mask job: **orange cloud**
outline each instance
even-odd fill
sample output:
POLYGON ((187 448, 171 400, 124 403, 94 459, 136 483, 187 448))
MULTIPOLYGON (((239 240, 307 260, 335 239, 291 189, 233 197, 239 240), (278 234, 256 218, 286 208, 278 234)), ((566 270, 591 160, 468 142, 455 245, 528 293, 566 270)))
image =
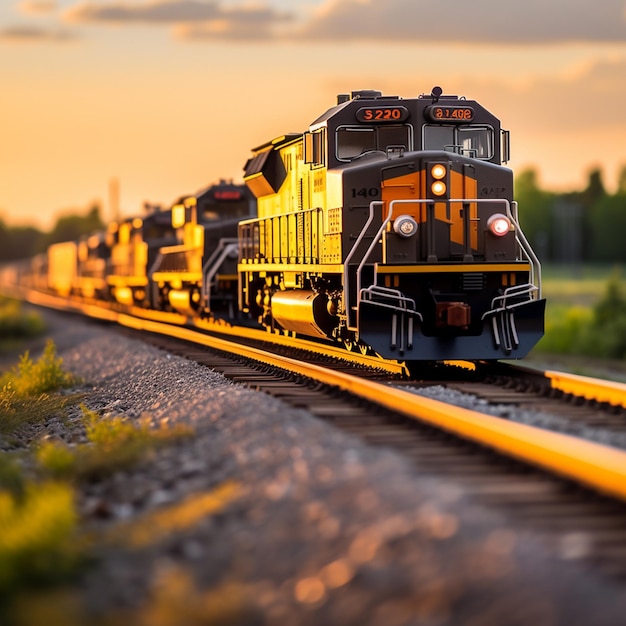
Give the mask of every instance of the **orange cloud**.
POLYGON ((0 41, 5 42, 65 42, 74 40, 78 37, 72 33, 66 31, 55 29, 50 29, 27 26, 16 26, 4 28, 0 30, 0 41))

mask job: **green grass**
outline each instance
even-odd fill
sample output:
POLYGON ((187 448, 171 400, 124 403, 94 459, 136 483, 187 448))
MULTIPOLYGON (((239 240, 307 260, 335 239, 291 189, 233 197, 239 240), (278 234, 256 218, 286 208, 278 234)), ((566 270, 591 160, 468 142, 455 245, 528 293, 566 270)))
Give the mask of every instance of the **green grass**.
POLYGON ((73 386, 78 382, 77 378, 63 370, 63 361, 56 353, 56 346, 49 340, 39 361, 33 361, 27 351, 21 356, 18 364, 0 376, 0 435, 7 435, 24 425, 42 422, 52 414, 59 413, 73 399, 53 393, 60 389, 73 386))
POLYGON ((49 339, 41 357, 36 362, 32 360, 28 351, 21 356, 18 364, 0 377, 0 389, 13 392, 19 397, 34 397, 41 394, 73 386, 78 382, 77 378, 63 369, 63 359, 56 354, 56 347, 53 341, 49 339))
POLYGON ((106 419, 83 407, 83 421, 89 443, 70 448, 62 442, 43 442, 36 453, 39 465, 47 475, 68 480, 95 479, 110 474, 116 470, 125 468, 140 460, 157 447, 170 443, 193 434, 193 430, 184 426, 163 426, 153 429, 147 416, 136 425, 119 416, 106 419))
POLYGON ((38 336, 45 331, 45 324, 41 316, 35 312, 24 312, 22 303, 16 300, 3 297, 0 297, 0 347, 4 349, 8 349, 16 346, 16 341, 38 336))
POLYGON ((21 492, 17 494, 8 489, 0 489, 0 598, 9 596, 19 588, 45 586, 65 580, 76 571, 77 566, 82 560, 75 543, 77 520, 73 491, 69 485, 50 481, 40 483, 24 480, 21 492))
POLYGON ((623 271, 618 267, 589 266, 572 269, 561 267, 543 268, 543 293, 547 300, 546 313, 546 333, 532 354, 554 354, 584 356, 605 359, 622 360, 626 358, 626 285, 623 271))
POLYGON ((574 306, 593 307, 604 295, 609 280, 616 275, 621 276, 620 267, 600 266, 585 266, 578 269, 573 269, 560 266, 548 266, 543 268, 542 274, 543 292, 548 302, 548 310, 551 306, 555 307, 555 313, 559 312, 558 306, 574 306))
MULTIPOLYGON (((25 475, 11 454, 2 451, 0 455, 0 599, 10 597, 14 591, 26 587, 44 586, 63 580, 74 572, 81 559, 74 541, 77 523, 73 489, 69 486, 52 480, 36 481, 25 475)), ((24 425, 42 422, 66 406, 68 399, 53 394, 59 389, 74 384, 76 379, 64 371, 53 342, 49 342, 39 360, 35 363, 26 352, 15 367, 0 377, 0 435, 7 436, 24 425)))
MULTIPOLYGON (((52 590, 70 590, 67 584, 76 578, 91 560, 95 540, 81 528, 75 501, 81 480, 97 480, 145 458, 157 448, 194 433, 188 426, 153 426, 148 416, 135 423, 121 416, 104 418, 82 406, 87 443, 70 446, 62 442, 36 441, 18 453, 0 451, 0 623, 8 623, 20 613, 23 625, 40 624, 41 620, 24 611, 25 607, 45 607, 46 621, 57 610, 60 623, 72 623, 72 610, 52 590)), ((33 361, 26 352, 17 365, 0 377, 0 436, 6 441, 22 426, 42 423, 71 403, 76 404, 78 395, 61 396, 57 390, 76 384, 77 379, 66 371, 53 343, 49 342, 39 360, 33 361)))

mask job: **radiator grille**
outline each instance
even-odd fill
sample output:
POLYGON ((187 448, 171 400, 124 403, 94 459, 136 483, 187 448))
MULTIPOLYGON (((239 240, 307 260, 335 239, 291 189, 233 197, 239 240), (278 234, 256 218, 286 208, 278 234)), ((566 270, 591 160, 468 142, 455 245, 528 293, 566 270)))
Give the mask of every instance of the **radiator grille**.
POLYGON ((480 272, 475 272, 469 273, 470 272, 462 274, 462 289, 465 291, 482 291, 485 287, 485 274, 480 272))

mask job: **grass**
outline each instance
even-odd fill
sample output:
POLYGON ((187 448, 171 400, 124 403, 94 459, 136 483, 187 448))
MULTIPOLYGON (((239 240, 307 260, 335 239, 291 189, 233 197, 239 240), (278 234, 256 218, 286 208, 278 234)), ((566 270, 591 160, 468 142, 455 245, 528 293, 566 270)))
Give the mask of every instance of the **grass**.
MULTIPOLYGON (((74 572, 81 559, 73 540, 76 532, 76 516, 73 491, 70 486, 51 480, 35 481, 27 476, 9 453, 1 452, 0 457, 0 598, 9 598, 16 590, 50 584, 63 580, 74 572)), ((49 342, 39 360, 34 362, 26 352, 17 365, 0 377, 0 435, 6 436, 26 425, 41 423, 64 407, 69 400, 53 392, 76 383, 76 379, 64 371, 54 343, 49 342)))
POLYGON ((22 398, 33 397, 46 393, 75 385, 79 380, 63 369, 63 359, 56 354, 56 347, 53 341, 49 340, 40 359, 36 362, 32 360, 28 351, 21 356, 18 364, 0 377, 0 388, 22 398))
POLYGON ((576 373, 623 380, 626 369, 626 275, 621 267, 599 266, 585 266, 577 268, 548 267, 543 270, 543 295, 547 298, 545 335, 529 356, 529 360, 544 362, 547 358, 576 373))
POLYGON ((606 290, 607 284, 612 277, 620 274, 620 268, 607 266, 585 266, 573 269, 562 266, 549 266, 543 268, 542 275, 543 291, 548 303, 548 310, 550 314, 558 314, 561 307, 567 307, 578 306, 591 309, 603 296, 606 290))
MULTIPOLYGON (((90 559, 91 548, 80 525, 75 502, 81 480, 96 480, 143 459, 156 448, 192 434, 191 428, 180 426, 153 426, 147 415, 136 423, 121 416, 104 418, 82 406, 82 417, 87 443, 71 446, 62 442, 36 441, 18 454, 0 451, 0 623, 8 623, 26 596, 30 607, 32 590, 49 590, 76 577, 90 559)), ((0 436, 6 441, 23 426, 42 423, 71 403, 76 404, 78 395, 59 395, 58 390, 75 384, 79 381, 65 370, 53 342, 49 342, 39 360, 33 362, 27 351, 20 359, 18 364, 0 377, 0 436)))
POLYGON ((17 495, 9 489, 0 489, 0 598, 7 598, 19 589, 45 586, 65 580, 75 573, 82 559, 75 542, 77 522, 73 490, 68 485, 51 481, 39 483, 23 480, 23 487, 17 495))
POLYGON ((45 324, 41 316, 35 312, 24 312, 21 301, 16 300, 0 296, 0 347, 7 349, 13 348, 16 344, 16 340, 20 340, 38 336, 45 330, 45 324))
POLYGON ((53 393, 62 388, 70 387, 79 382, 77 378, 63 370, 61 358, 57 356, 55 344, 49 340, 39 361, 34 362, 27 351, 21 356, 18 364, 0 376, 0 435, 7 435, 25 425, 37 423, 41 423, 52 414, 59 414, 72 399, 53 393))
POLYGON ((139 460, 156 448, 193 434, 193 430, 184 426, 161 426, 153 428, 147 415, 136 424, 120 416, 106 419, 83 407, 83 421, 89 443, 71 447, 61 442, 42 442, 36 453, 38 464, 46 474, 66 480, 75 480, 96 479, 110 474, 116 470, 126 468, 139 460))

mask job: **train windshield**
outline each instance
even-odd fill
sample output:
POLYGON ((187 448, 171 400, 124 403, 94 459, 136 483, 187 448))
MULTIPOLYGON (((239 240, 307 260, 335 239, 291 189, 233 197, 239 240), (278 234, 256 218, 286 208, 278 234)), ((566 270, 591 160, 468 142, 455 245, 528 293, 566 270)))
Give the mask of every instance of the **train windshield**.
POLYGON ((385 152, 390 148, 403 148, 408 151, 412 149, 411 127, 406 125, 393 125, 374 127, 342 127, 337 129, 336 140, 336 156, 338 160, 348 161, 368 152, 377 151, 385 152))
POLYGON ((494 133, 492 128, 488 126, 425 125, 423 128, 424 138, 423 146, 424 150, 443 150, 482 160, 488 160, 494 157, 494 133))
POLYGON ((199 209, 198 216, 200 221, 204 222, 237 218, 241 219, 250 216, 250 203, 248 199, 244 197, 239 200, 225 200, 223 201, 209 200, 199 203, 198 208, 199 209))

